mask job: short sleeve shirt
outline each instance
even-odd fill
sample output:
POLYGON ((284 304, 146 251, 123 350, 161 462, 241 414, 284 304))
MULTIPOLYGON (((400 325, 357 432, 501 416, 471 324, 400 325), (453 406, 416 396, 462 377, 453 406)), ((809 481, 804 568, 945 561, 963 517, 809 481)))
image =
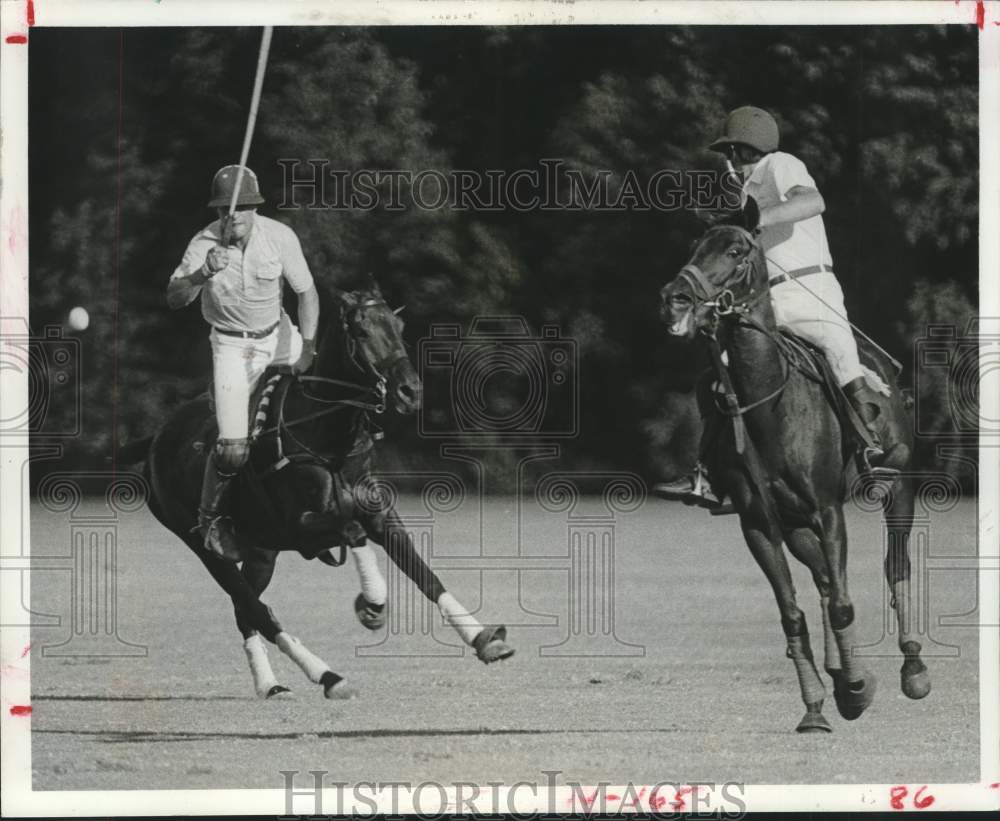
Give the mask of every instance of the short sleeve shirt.
MULTIPOLYGON (((833 267, 822 215, 817 215, 806 220, 769 226, 762 229, 760 240, 768 261, 769 275, 774 276, 783 272, 821 264, 833 267)), ((817 188, 804 163, 793 155, 783 152, 774 152, 763 157, 754 168, 744 185, 744 191, 755 199, 761 209, 787 201, 787 192, 797 186, 817 188)))
MULTIPOLYGON (((283 279, 287 281, 297 294, 310 289, 314 283, 297 237, 291 228, 277 221, 257 214, 245 249, 228 248, 228 265, 203 285, 201 295, 202 315, 210 325, 224 330, 253 331, 266 329, 280 319, 283 279)), ((189 243, 181 263, 173 273, 172 279, 190 276, 202 267, 210 248, 220 244, 220 224, 217 220, 198 233, 189 243)))

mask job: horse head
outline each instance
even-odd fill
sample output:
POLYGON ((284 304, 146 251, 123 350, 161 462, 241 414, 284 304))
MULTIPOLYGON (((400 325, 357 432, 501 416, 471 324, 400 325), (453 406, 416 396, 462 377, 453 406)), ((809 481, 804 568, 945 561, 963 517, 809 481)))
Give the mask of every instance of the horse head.
POLYGON ((730 225, 719 225, 708 230, 696 243, 691 258, 675 278, 660 290, 660 317, 668 326, 669 333, 674 336, 692 338, 698 333, 713 335, 721 318, 739 314, 767 291, 767 274, 759 244, 752 234, 741 227, 730 225))
POLYGON ((404 323, 400 315, 402 308, 394 310, 389 306, 375 281, 371 280, 365 289, 337 293, 342 348, 348 364, 363 375, 363 379, 370 381, 378 392, 382 392, 398 413, 409 415, 420 409, 422 401, 422 383, 410 359, 402 335, 404 323))

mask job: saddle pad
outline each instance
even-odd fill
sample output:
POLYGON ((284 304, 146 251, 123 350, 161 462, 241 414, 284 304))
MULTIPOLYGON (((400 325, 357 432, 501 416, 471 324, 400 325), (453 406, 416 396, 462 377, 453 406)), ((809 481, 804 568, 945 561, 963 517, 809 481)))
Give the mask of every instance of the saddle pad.
MULTIPOLYGON (((272 377, 281 375, 277 367, 268 367, 258 381, 251 395, 248 405, 248 427, 252 432, 259 412, 263 410, 266 414, 263 421, 267 422, 270 411, 267 401, 261 409, 262 400, 272 395, 278 383, 278 379, 272 382, 272 377)), ((210 381, 207 392, 210 410, 215 411, 215 402, 214 381, 210 381)))
POLYGON ((799 370, 808 378, 822 385, 824 393, 841 423, 844 434, 845 452, 851 449, 846 445, 850 439, 857 438, 865 445, 870 445, 864 424, 840 387, 827 358, 821 349, 785 328, 781 327, 779 333, 781 344, 788 355, 790 364, 799 370), (847 432, 853 432, 853 437, 847 432))

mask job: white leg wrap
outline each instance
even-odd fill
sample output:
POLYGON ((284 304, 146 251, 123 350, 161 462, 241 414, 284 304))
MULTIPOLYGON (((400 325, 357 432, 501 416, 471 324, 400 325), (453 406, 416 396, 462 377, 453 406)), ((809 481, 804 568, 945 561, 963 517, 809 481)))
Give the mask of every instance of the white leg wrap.
POLYGON ((369 603, 379 605, 386 603, 387 591, 386 582, 380 568, 373 549, 369 544, 360 547, 352 548, 351 552, 354 558, 360 581, 362 594, 369 603))
POLYGON ((258 697, 265 698, 272 687, 278 684, 268 659, 265 642, 260 634, 255 634, 246 639, 243 646, 252 675, 255 691, 258 697))
POLYGON ((482 625, 449 593, 445 592, 438 598, 437 605, 446 622, 454 628, 462 639, 467 645, 472 646, 473 641, 482 629, 482 625))
POLYGON ((282 631, 276 636, 276 643, 280 650, 292 660, 305 674, 313 683, 321 683, 322 674, 330 671, 328 665, 316 656, 297 639, 286 632, 282 631))

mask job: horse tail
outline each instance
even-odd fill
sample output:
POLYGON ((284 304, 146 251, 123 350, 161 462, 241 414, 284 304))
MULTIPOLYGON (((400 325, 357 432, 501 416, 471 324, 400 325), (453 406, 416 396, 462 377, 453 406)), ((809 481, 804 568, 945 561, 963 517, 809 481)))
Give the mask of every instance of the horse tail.
POLYGON ((138 464, 146 460, 154 437, 150 436, 143 439, 129 442, 121 446, 117 453, 118 459, 122 464, 138 464))

